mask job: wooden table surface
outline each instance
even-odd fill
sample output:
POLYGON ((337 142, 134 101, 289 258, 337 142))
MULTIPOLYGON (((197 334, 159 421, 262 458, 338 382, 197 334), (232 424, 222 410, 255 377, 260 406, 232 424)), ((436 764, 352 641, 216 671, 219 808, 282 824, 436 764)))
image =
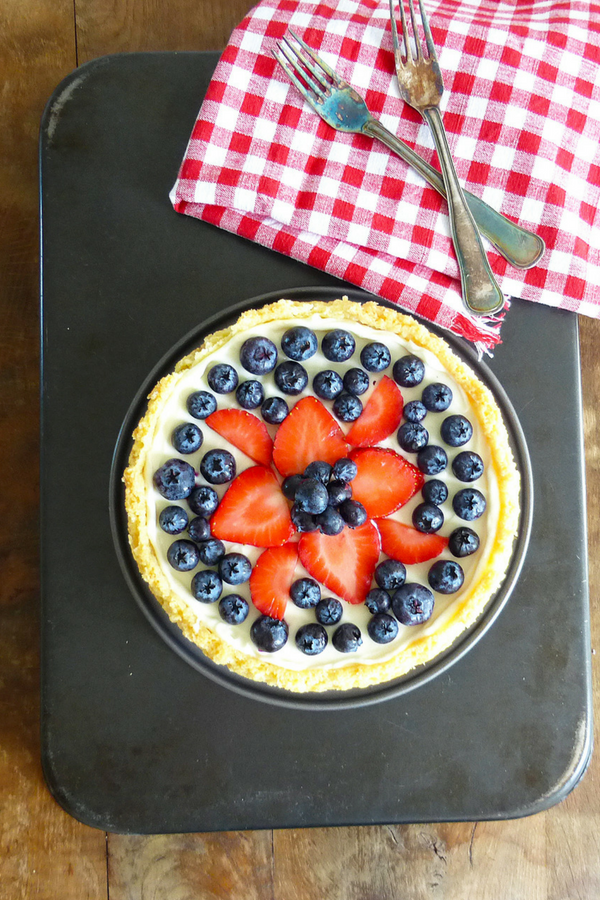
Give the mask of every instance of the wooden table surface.
MULTIPOLYGON (((39 724, 38 405, 38 224, 37 149, 39 121, 46 101, 57 83, 78 65, 104 54, 128 51, 222 50, 232 29, 253 4, 247 0, 0 0, 0 38, 2 69, 0 200, 0 417, 1 474, 0 557, 2 561, 0 588, 0 899, 37 898, 68 900, 177 900, 213 898, 271 900, 386 900, 431 898, 491 900, 597 900, 600 896, 600 762, 596 756, 580 785, 558 806, 530 818, 506 822, 319 829, 159 836, 123 836, 104 833, 78 823, 59 807, 45 788, 40 765, 39 724)), ((584 399, 593 641, 598 640, 600 566, 595 553, 600 525, 600 436, 597 400, 600 395, 600 322, 582 317, 580 324, 584 399)), ((594 671, 595 701, 600 700, 600 684, 594 671)))

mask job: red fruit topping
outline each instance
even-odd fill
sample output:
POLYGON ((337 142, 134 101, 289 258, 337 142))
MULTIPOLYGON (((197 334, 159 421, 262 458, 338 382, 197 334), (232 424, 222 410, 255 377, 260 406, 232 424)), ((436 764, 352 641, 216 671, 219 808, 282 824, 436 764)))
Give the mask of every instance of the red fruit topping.
POLYGON ((376 523, 380 531, 383 551, 390 557, 407 565, 424 562, 439 556, 448 545, 449 539, 438 534, 425 534, 412 527, 391 519, 378 519, 376 523))
POLYGON ((279 472, 285 477, 303 472, 309 463, 316 461, 323 461, 333 464, 340 458, 347 456, 349 449, 341 429, 331 414, 316 397, 305 397, 298 401, 279 427, 275 437, 273 452, 273 460, 279 472))
POLYGON ((399 426, 402 416, 404 402, 402 394, 392 379, 385 374, 370 397, 361 415, 354 423, 346 436, 346 440, 351 444, 357 447, 369 447, 374 446, 394 432, 399 426))
POLYGON ((370 518, 380 518, 388 515, 404 505, 423 485, 424 477, 418 468, 392 450, 380 448, 366 448, 352 451, 350 457, 357 465, 358 473, 351 483, 353 499, 363 504, 370 518))
POLYGON ((380 550, 380 535, 373 523, 369 522, 355 529, 345 528, 339 535, 327 536, 317 531, 303 534, 299 542, 299 553, 302 564, 313 577, 331 591, 351 604, 363 603, 370 589, 374 571, 379 560, 380 550))
POLYGON ((261 466, 256 466, 247 469, 237 476, 224 495, 210 522, 211 533, 215 538, 262 547, 273 547, 282 545, 292 537, 294 529, 290 516, 289 507, 273 471, 261 466))
POLYGON ((205 421, 210 427, 253 460, 265 466, 269 466, 271 462, 273 443, 265 425, 255 416, 244 410, 231 408, 218 410, 207 417, 205 421))
POLYGON ((298 547, 296 543, 287 543, 282 546, 270 548, 264 551, 259 558, 251 574, 249 582, 252 602, 259 611, 264 615, 281 620, 284 616, 298 558, 298 547))

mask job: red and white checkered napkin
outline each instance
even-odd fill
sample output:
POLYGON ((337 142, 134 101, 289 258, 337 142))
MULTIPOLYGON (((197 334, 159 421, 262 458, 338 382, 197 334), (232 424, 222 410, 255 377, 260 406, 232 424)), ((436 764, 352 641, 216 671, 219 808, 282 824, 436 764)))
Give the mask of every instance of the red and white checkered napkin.
MULTIPOLYGON (((343 134, 328 127, 308 105, 273 58, 271 50, 290 26, 363 96, 373 114, 424 157, 438 165, 431 136, 420 116, 400 99, 395 77, 388 0, 262 0, 234 31, 218 65, 198 117, 171 198, 176 210, 199 218, 326 271, 466 337, 489 350, 499 341, 500 321, 485 324, 464 314, 445 201, 398 157, 367 136, 343 134)), ((539 265, 525 272, 512 267, 492 249, 490 262, 505 294, 600 317, 600 234, 597 227, 600 191, 600 3, 571 0, 425 0, 445 82, 442 110, 461 184, 506 215, 542 236, 548 248, 539 265)))

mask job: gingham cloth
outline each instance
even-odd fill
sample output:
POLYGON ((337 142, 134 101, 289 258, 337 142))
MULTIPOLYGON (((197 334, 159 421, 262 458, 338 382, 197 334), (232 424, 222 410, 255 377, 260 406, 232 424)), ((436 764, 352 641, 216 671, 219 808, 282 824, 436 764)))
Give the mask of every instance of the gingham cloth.
MULTIPOLYGON (((500 321, 485 323, 466 314, 461 299, 458 269, 451 241, 446 202, 397 156, 369 137, 335 132, 316 115, 272 57, 272 49, 290 26, 364 97, 372 113, 431 163, 438 164, 430 132, 420 116, 400 99, 395 74, 388 0, 262 0, 236 28, 218 64, 198 116, 171 198, 174 208, 297 259, 391 301, 469 339, 489 351, 499 340, 500 321)), ((494 272, 504 293, 600 318, 600 272, 598 214, 600 197, 600 4, 569 0, 510 0, 425 0, 445 84, 441 108, 461 184, 506 215, 543 237, 548 249, 538 266, 526 271, 513 268, 484 240, 494 272)))

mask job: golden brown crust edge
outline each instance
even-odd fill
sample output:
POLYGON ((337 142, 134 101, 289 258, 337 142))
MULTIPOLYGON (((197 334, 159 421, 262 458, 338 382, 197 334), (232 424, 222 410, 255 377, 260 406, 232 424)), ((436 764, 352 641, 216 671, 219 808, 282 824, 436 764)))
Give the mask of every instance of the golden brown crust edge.
POLYGON ((247 678, 295 692, 315 692, 361 688, 390 681, 433 659, 450 647, 458 637, 478 619, 492 596, 500 587, 509 564, 518 524, 520 479, 509 444, 507 432, 494 398, 469 367, 454 353, 446 342, 433 334, 411 317, 373 302, 359 304, 344 298, 330 302, 281 300, 263 307, 244 312, 231 327, 209 335, 202 345, 177 363, 174 372, 162 379, 149 395, 147 411, 134 432, 134 442, 124 477, 129 539, 132 552, 143 578, 172 621, 177 624, 186 638, 199 647, 212 660, 247 678), (188 607, 172 594, 147 534, 144 468, 147 449, 151 446, 155 424, 181 374, 224 345, 235 335, 257 325, 288 318, 303 319, 315 314, 357 322, 395 334, 433 352, 470 398, 489 447, 497 476, 499 492, 499 513, 496 537, 487 564, 477 581, 453 611, 441 632, 423 636, 385 662, 365 664, 351 663, 341 669, 294 671, 283 669, 273 663, 245 656, 224 643, 190 613, 188 607))

